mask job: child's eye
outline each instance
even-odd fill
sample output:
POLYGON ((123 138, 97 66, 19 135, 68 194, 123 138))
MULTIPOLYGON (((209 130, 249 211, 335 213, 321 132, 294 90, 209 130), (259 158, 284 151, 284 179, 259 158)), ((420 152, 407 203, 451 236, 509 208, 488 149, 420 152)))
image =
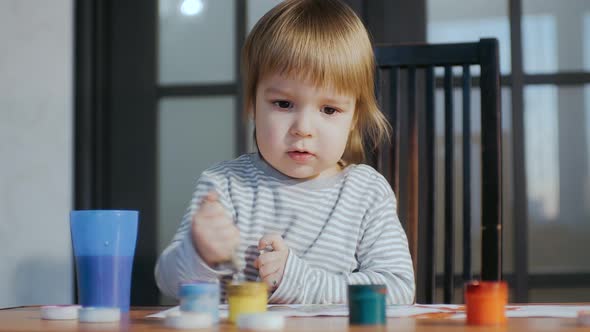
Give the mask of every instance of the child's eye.
POLYGON ((291 102, 283 100, 278 100, 280 101, 275 101, 272 103, 280 108, 285 109, 289 109, 293 106, 291 102))
POLYGON ((322 112, 328 115, 332 115, 338 112, 338 110, 334 108, 330 107, 326 107, 328 106, 324 107, 323 106, 322 112))

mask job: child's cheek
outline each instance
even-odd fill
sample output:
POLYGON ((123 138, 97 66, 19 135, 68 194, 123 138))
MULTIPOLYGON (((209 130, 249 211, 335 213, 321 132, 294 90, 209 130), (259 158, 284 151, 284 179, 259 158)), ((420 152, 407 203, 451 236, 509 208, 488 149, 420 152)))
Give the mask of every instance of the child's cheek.
POLYGON ((277 144, 284 135, 286 130, 284 126, 279 117, 273 117, 268 119, 268 121, 264 125, 264 138, 273 143, 273 144, 277 144))
POLYGON ((269 127, 267 123, 263 124, 262 125, 262 126, 257 128, 258 139, 265 142, 272 142, 273 136, 272 131, 269 127))

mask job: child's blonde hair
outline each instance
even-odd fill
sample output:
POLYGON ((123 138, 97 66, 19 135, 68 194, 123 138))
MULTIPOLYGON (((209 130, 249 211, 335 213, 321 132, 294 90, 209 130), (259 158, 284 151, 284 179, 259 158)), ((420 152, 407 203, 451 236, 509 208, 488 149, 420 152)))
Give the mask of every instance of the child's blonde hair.
POLYGON ((255 110, 256 93, 258 82, 268 75, 276 73, 312 82, 316 86, 328 86, 343 94, 347 94, 357 97, 352 130, 342 159, 347 163, 359 163, 365 160, 365 145, 376 148, 384 138, 389 138, 390 125, 378 107, 374 90, 374 76, 375 66, 372 45, 365 27, 354 11, 345 4, 337 0, 286 0, 272 9, 259 20, 247 37, 242 53, 242 72, 244 80, 244 105, 247 113, 250 108, 255 110))

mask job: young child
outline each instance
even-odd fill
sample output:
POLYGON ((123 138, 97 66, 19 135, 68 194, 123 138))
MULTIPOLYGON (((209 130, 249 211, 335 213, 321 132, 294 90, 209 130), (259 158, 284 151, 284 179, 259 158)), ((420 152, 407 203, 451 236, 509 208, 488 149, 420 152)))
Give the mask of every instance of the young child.
POLYGON ((363 146, 375 146, 389 133, 388 123, 378 108, 374 94, 374 56, 368 34, 360 20, 349 7, 337 0, 285 0, 260 19, 247 38, 242 55, 246 112, 255 119, 255 138, 259 152, 217 164, 201 174, 187 212, 172 242, 160 256, 155 270, 158 287, 165 294, 176 298, 179 282, 195 280, 208 281, 232 278, 224 263, 233 259, 243 263, 238 275, 244 280, 265 282, 271 291, 269 303, 347 303, 347 284, 386 284, 388 303, 409 304, 413 302, 415 289, 413 269, 406 236, 396 214, 396 199, 387 181, 370 166, 359 164, 364 158, 363 146), (263 248, 273 249, 259 254, 263 248))

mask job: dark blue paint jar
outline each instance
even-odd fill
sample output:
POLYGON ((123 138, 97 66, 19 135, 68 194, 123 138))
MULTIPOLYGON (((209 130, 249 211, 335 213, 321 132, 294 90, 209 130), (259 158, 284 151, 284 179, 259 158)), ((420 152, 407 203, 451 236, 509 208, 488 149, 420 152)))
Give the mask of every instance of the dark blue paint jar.
POLYGON ((379 285, 372 284, 368 285, 348 285, 349 324, 354 325, 386 325, 386 299, 387 289, 385 285, 379 285))

